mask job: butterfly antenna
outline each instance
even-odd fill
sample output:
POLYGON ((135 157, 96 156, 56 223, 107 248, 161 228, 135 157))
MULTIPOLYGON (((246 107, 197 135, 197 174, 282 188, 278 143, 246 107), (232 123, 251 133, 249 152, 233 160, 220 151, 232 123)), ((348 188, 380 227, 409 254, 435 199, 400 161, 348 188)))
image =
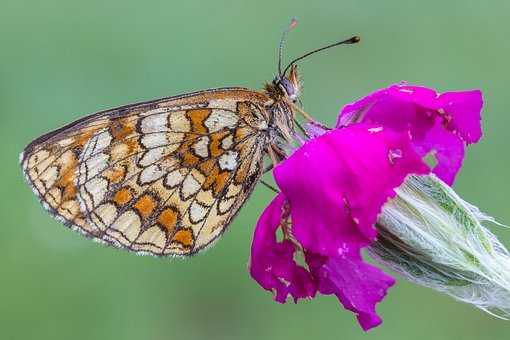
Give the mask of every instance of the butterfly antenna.
MULTIPOLYGON (((301 60, 309 56, 327 49, 329 49, 333 47, 345 44, 354 44, 359 42, 360 41, 360 37, 356 36, 351 37, 351 38, 334 43, 311 51, 291 61, 282 73, 280 71, 280 75, 285 75, 286 73, 292 65, 301 60)), ((279 65, 279 72, 280 70, 280 63, 279 65)), ((281 57, 280 60, 281 62, 281 57)))
POLYGON ((292 18, 288 26, 284 31, 282 34, 279 45, 278 56, 278 75, 282 77, 282 62, 283 48, 287 38, 288 33, 295 27, 297 26, 298 22, 296 18, 292 18))

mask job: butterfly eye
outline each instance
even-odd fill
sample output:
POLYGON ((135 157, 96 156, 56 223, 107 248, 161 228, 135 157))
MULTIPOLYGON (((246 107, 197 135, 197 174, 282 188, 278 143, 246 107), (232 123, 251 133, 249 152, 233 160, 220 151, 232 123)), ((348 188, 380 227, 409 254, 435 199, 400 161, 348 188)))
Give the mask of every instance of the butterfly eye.
POLYGON ((284 91, 287 97, 293 101, 296 101, 297 99, 297 90, 293 83, 286 78, 282 78, 279 83, 284 91))

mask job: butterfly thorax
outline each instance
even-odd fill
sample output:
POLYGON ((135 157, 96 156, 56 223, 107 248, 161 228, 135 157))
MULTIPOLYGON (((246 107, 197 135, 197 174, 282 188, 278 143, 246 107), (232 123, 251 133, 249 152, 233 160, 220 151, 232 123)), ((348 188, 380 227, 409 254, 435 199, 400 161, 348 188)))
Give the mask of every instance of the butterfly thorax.
POLYGON ((270 137, 272 144, 280 149, 284 154, 286 149, 294 143, 295 129, 294 123, 295 115, 290 104, 296 102, 300 91, 300 84, 295 65, 290 71, 289 76, 277 76, 272 82, 265 85, 266 94, 273 100, 268 108, 269 118, 270 137))

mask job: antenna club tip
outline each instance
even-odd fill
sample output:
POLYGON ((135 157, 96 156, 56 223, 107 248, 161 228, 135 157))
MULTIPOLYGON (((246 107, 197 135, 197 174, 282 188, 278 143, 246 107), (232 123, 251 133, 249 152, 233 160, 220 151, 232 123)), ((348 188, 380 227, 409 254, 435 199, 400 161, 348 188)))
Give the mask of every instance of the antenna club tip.
POLYGON ((352 44, 360 42, 361 38, 358 36, 354 36, 350 39, 350 43, 354 43, 352 44))
POLYGON ((298 25, 298 21, 297 18, 293 17, 290 22, 289 25, 289 30, 292 29, 293 29, 298 25))

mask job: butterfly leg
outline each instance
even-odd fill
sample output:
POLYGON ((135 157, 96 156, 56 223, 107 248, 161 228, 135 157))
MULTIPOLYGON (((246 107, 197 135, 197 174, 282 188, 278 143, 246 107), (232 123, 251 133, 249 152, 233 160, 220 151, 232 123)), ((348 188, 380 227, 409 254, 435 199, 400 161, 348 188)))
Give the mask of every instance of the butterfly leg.
POLYGON ((284 205, 282 213, 281 222, 280 227, 281 225, 283 236, 283 238, 290 241, 298 251, 300 251, 304 254, 302 246, 300 244, 295 238, 292 233, 292 226, 290 218, 290 207, 288 201, 284 204, 284 205))
POLYGON ((278 164, 277 156, 274 149, 272 145, 269 145, 267 148, 267 152, 271 160, 272 164, 272 166, 276 166, 274 165, 278 164))
POLYGON ((281 192, 275 187, 264 180, 261 179, 260 182, 261 183, 269 189, 274 192, 278 194, 281 192))
MULTIPOLYGON (((280 191, 275 187, 264 180, 260 178, 260 182, 272 191, 278 194, 280 191)), ((271 171, 274 167, 274 163, 271 163, 264 168, 262 173, 265 174, 271 171)))
POLYGON ((303 134, 306 138, 310 139, 310 136, 306 130, 297 119, 294 119, 294 122, 298 128, 303 134))
POLYGON ((289 100, 285 100, 285 102, 295 110, 301 114, 306 120, 324 129, 329 130, 331 129, 315 120, 312 116, 305 111, 298 105, 297 105, 293 102, 289 100))
POLYGON ((274 167, 274 165, 273 164, 269 164, 263 171, 263 174, 265 174, 271 171, 274 167))

